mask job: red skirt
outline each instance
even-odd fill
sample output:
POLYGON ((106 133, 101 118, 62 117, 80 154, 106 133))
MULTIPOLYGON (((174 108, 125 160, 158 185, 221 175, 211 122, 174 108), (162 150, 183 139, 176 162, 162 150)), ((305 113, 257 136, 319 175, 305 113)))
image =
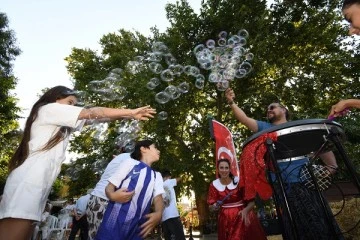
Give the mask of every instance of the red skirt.
POLYGON ((238 212, 244 208, 244 206, 235 207, 227 208, 222 207, 219 212, 218 219, 218 240, 265 240, 267 239, 263 228, 258 218, 252 209, 248 214, 249 223, 247 226, 238 213, 238 212))

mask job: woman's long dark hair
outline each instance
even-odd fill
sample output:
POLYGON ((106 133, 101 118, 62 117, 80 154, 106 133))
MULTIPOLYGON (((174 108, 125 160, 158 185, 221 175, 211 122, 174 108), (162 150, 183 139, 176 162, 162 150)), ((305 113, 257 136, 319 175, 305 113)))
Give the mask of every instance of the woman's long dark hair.
MULTIPOLYGON (((30 139, 31 128, 33 123, 38 116, 38 112, 41 107, 47 104, 56 102, 56 100, 63 99, 71 95, 75 95, 73 91, 67 87, 61 86, 57 86, 50 89, 43 94, 38 101, 34 104, 28 117, 26 122, 24 131, 22 139, 16 151, 12 157, 9 162, 9 172, 10 172, 19 166, 25 161, 29 154, 29 148, 28 144, 30 139)), ((52 148, 69 135, 71 128, 69 127, 61 127, 59 131, 55 134, 41 150, 42 151, 48 150, 52 148)))

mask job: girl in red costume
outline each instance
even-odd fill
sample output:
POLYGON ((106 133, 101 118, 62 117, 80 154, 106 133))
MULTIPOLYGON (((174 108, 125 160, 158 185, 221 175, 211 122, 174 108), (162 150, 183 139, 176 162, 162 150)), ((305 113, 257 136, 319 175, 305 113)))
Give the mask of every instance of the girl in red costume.
POLYGON ((220 159, 217 163, 219 177, 210 184, 207 202, 212 210, 219 209, 218 218, 218 240, 267 240, 264 231, 256 214, 252 209, 254 205, 254 201, 248 202, 244 202, 242 199, 242 190, 234 179, 233 175, 230 171, 230 163, 228 159, 220 159))

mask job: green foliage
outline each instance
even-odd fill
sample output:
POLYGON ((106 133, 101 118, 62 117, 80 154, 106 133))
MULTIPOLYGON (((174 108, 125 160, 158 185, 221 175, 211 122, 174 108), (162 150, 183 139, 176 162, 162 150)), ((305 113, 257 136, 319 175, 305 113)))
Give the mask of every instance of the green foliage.
MULTIPOLYGON (((73 49, 72 53, 67 59, 69 72, 74 77, 76 89, 88 91, 88 83, 92 80, 105 78, 111 69, 118 68, 124 69, 120 85, 126 87, 128 94, 123 100, 103 103, 98 96, 91 96, 93 103, 114 107, 136 107, 150 104, 159 111, 166 111, 169 116, 165 121, 154 119, 143 124, 141 138, 156 138, 161 152, 161 161, 154 166, 157 170, 171 167, 174 177, 186 173, 188 178, 181 186, 181 193, 189 194, 190 189, 195 191, 198 209, 201 216, 207 216, 206 209, 198 205, 205 205, 208 185, 215 177, 214 144, 210 138, 207 115, 212 115, 240 136, 235 144, 239 146, 251 135, 250 131, 240 126, 224 103, 223 92, 217 91, 214 85, 206 81, 204 89, 198 90, 192 84, 193 79, 187 76, 179 76, 171 84, 176 85, 183 81, 191 83, 190 92, 166 104, 159 104, 154 100, 155 92, 147 90, 146 83, 156 75, 147 70, 134 73, 127 69, 127 63, 136 56, 143 55, 150 50, 151 43, 158 41, 164 42, 181 65, 198 65, 191 49, 209 39, 216 39, 219 31, 226 31, 230 34, 236 34, 239 29, 246 29, 250 34, 247 47, 255 56, 253 63, 254 70, 245 78, 235 80, 230 84, 236 93, 236 100, 248 115, 257 119, 264 120, 266 106, 271 102, 277 100, 289 107, 293 119, 314 118, 325 118, 332 104, 342 98, 358 96, 360 88, 358 78, 359 60, 358 43, 351 39, 346 39, 346 27, 341 24, 342 17, 338 7, 340 1, 275 1, 269 9, 266 5, 266 1, 254 0, 227 1, 213 0, 203 2, 200 14, 196 14, 185 0, 166 5, 167 17, 171 25, 165 33, 159 33, 157 29, 153 29, 153 37, 146 38, 139 33, 132 33, 125 30, 105 35, 100 41, 102 48, 101 55, 91 50, 73 49)), ((101 142, 94 142, 90 130, 76 137, 71 145, 71 151, 82 155, 81 161, 77 160, 72 167, 78 165, 91 177, 89 166, 99 159, 110 160, 114 150, 114 139, 116 135, 116 123, 110 125, 109 135, 101 142)), ((358 143, 358 135, 350 134, 349 152, 353 152, 358 143)), ((356 120, 347 126, 353 132, 357 132, 356 120)), ((86 177, 85 185, 91 185, 94 181, 86 177)), ((167 84, 162 82, 156 91, 164 88, 167 84)), ((201 69, 201 73, 207 76, 209 71, 201 69)), ((74 186, 77 190, 86 186, 74 186)))
POLYGON ((19 49, 16 45, 15 33, 9 28, 9 24, 7 16, 3 13, 0 12, 0 158, 1 162, 0 169, 0 193, 1 195, 7 174, 7 163, 16 147, 18 142, 20 133, 17 131, 18 125, 17 120, 20 109, 16 105, 16 98, 11 92, 11 90, 15 89, 16 83, 16 79, 12 73, 12 63, 20 53, 19 49))
POLYGON ((56 200, 60 198, 61 194, 60 192, 64 184, 62 180, 61 182, 61 179, 57 178, 54 183, 51 190, 50 194, 48 198, 50 199, 48 200, 56 200))

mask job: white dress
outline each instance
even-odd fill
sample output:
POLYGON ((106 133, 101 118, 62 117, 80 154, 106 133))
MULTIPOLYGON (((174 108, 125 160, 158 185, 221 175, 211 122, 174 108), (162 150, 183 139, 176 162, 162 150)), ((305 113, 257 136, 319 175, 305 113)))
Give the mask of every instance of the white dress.
POLYGON ((80 129, 85 121, 78 121, 78 116, 83 108, 70 105, 55 103, 50 103, 40 108, 37 117, 32 126, 29 144, 29 156, 21 165, 12 171, 7 180, 4 191, 2 200, 0 203, 0 219, 5 218, 19 218, 40 221, 51 188, 61 169, 61 165, 65 158, 65 153, 69 140, 69 136, 65 139, 49 150, 45 151, 37 151, 44 147, 54 134, 58 131, 61 126, 66 126, 75 129, 80 129))

